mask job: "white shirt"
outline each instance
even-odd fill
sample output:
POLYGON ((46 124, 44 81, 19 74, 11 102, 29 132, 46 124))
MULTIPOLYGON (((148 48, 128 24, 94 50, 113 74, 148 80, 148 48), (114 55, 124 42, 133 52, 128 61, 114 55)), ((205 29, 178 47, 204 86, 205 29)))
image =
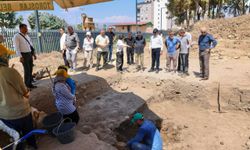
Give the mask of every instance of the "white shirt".
POLYGON ((180 37, 181 44, 180 51, 181 54, 188 54, 189 50, 188 52, 190 42, 189 39, 189 37, 185 35, 184 37, 180 37))
POLYGON ((66 35, 68 34, 64 33, 63 33, 60 39, 60 49, 63 50, 64 48, 65 43, 66 39, 66 35))
MULTIPOLYGON (((14 46, 17 56, 19 56, 20 58, 21 54, 22 53, 26 53, 31 52, 31 49, 29 44, 30 43, 33 47, 30 37, 26 34, 25 36, 24 34, 25 38, 29 41, 29 43, 26 41, 23 36, 20 35, 18 32, 17 35, 16 33, 13 39, 14 43, 14 46)), ((22 33, 20 34, 24 35, 22 33)))
POLYGON ((185 37, 186 35, 189 41, 188 49, 189 48, 192 46, 192 37, 191 33, 187 32, 186 31, 185 37))
POLYGON ((95 40, 97 47, 98 45, 97 51, 101 52, 108 51, 109 40, 108 36, 104 35, 106 36, 98 35, 95 40), (103 48, 99 47, 99 45, 102 45, 106 47, 103 48))
POLYGON ((124 47, 128 46, 122 41, 124 40, 118 40, 116 46, 117 44, 117 52, 122 52, 124 48, 124 47))
POLYGON ((93 49, 94 39, 91 37, 90 39, 86 37, 85 39, 84 37, 84 40, 83 47, 85 51, 92 51, 93 49))
POLYGON ((159 35, 158 34, 155 38, 155 36, 151 36, 150 43, 150 47, 151 49, 155 49, 160 48, 162 51, 163 49, 163 41, 161 36, 159 35))

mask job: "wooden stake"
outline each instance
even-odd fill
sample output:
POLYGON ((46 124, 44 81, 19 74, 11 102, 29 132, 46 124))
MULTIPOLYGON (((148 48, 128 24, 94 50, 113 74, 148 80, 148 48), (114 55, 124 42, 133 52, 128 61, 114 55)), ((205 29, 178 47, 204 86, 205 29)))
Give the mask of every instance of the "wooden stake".
POLYGON ((218 85, 218 93, 217 97, 218 109, 219 114, 221 112, 220 99, 220 82, 218 85))
POLYGON ((46 66, 46 70, 49 75, 52 85, 53 85, 53 82, 50 72, 46 66))

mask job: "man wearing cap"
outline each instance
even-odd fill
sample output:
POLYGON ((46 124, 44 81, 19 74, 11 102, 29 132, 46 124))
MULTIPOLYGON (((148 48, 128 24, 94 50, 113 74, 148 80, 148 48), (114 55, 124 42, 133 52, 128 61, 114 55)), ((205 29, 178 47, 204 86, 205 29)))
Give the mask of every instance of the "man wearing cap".
POLYGON ((92 68, 93 64, 92 56, 93 56, 94 43, 94 39, 91 35, 91 32, 88 31, 86 34, 86 38, 85 36, 83 44, 84 54, 84 60, 83 67, 87 69, 88 69, 92 68))
POLYGON ((109 41, 109 51, 108 62, 112 61, 112 55, 113 49, 113 45, 115 37, 115 35, 113 31, 112 32, 112 27, 109 27, 108 30, 108 32, 106 32, 107 37, 108 35, 109 41))
MULTIPOLYGON (((33 125, 31 113, 31 108, 28 100, 29 94, 29 92, 26 87, 21 76, 15 69, 11 68, 9 68, 9 61, 10 55, 16 54, 15 53, 15 52, 9 50, 1 44, 2 41, 0 41, 0 110, 0 120, 6 125, 10 128, 14 129, 15 130, 19 133, 21 137, 33 130, 33 125)), ((27 139, 27 141, 28 145, 33 146, 31 147, 37 148, 36 141, 34 136, 33 136, 27 139)), ((23 150, 25 145, 21 144, 20 143, 17 147, 18 150, 23 150)), ((0 40, 3 40, 2 36, 0 36, 0 40)))
POLYGON ((199 51, 200 69, 200 76, 202 79, 200 80, 208 80, 209 78, 209 62, 211 49, 215 48, 217 44, 217 42, 213 37, 212 35, 207 33, 207 29, 203 27, 202 29, 201 27, 201 34, 198 41, 199 47, 199 51))
POLYGON ((144 119, 143 114, 139 113, 137 113, 132 117, 131 124, 137 124, 139 127, 138 131, 135 137, 128 141, 127 145, 131 150, 162 150, 162 141, 161 136, 159 131, 153 123, 154 122, 144 119))
POLYGON ((150 40, 150 46, 149 50, 151 50, 152 63, 151 68, 148 72, 152 72, 156 71, 156 73, 159 73, 160 59, 160 55, 162 54, 163 50, 163 42, 162 38, 159 34, 159 33, 158 29, 154 29, 153 31, 153 35, 150 40))
POLYGON ((100 67, 101 56, 103 56, 103 65, 104 67, 107 63, 108 51, 109 39, 107 35, 105 35, 105 31, 103 28, 100 32, 100 34, 96 37, 95 42, 97 46, 97 62, 96 71, 99 71, 100 67))
POLYGON ((25 84, 28 88, 32 89, 37 87, 32 84, 33 79, 32 75, 33 69, 33 58, 36 59, 36 57, 32 43, 30 38, 28 35, 28 29, 26 24, 20 24, 19 27, 20 32, 16 34, 15 35, 13 39, 14 43, 15 50, 18 57, 20 57, 20 62, 22 63, 24 70, 24 78, 25 84))
POLYGON ((73 27, 72 26, 68 26, 68 34, 66 36, 65 43, 66 53, 66 57, 69 63, 71 69, 74 71, 76 70, 77 60, 77 53, 80 47, 80 41, 78 36, 76 32, 75 34, 73 27))

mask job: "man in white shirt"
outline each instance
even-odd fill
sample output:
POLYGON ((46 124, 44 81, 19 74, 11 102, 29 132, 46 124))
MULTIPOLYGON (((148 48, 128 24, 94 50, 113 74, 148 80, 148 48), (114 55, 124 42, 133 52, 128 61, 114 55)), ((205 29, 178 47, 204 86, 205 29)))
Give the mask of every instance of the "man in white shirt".
POLYGON ((88 69, 92 68, 93 64, 93 58, 92 60, 93 52, 94 39, 91 35, 91 32, 88 31, 86 34, 86 38, 85 36, 83 44, 84 54, 84 60, 83 67, 87 69, 88 69))
POLYGON ((162 54, 163 50, 163 42, 162 38, 159 34, 159 33, 158 29, 154 29, 153 32, 153 36, 151 38, 150 42, 150 46, 149 50, 151 50, 152 62, 151 69, 147 72, 154 72, 159 73, 160 59, 160 55, 162 54))
POLYGON ((65 66, 69 67, 69 63, 66 58, 66 53, 65 42, 67 33, 66 35, 65 30, 64 28, 60 28, 59 33, 60 31, 61 36, 60 41, 60 49, 62 53, 63 58, 65 66))
POLYGON ((95 40, 97 47, 97 65, 96 70, 97 72, 100 68, 98 67, 100 67, 101 55, 103 58, 103 65, 104 67, 107 63, 108 48, 109 44, 109 39, 107 35, 105 35, 105 30, 102 29, 100 33, 96 38, 95 40))
POLYGON ((15 35, 13 39, 16 52, 17 56, 20 57, 20 61, 23 65, 24 71, 24 77, 25 85, 30 89, 35 88, 37 87, 32 84, 33 79, 32 75, 33 67, 33 58, 36 59, 36 57, 32 43, 30 38, 28 35, 28 29, 26 24, 20 24, 19 27, 20 32, 16 34, 15 35))

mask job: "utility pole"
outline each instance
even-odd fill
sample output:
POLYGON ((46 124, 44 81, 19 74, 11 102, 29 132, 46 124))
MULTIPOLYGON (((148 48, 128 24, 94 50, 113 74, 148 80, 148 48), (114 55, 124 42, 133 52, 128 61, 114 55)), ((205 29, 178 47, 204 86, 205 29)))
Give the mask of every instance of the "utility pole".
POLYGON ((43 51, 41 41, 41 35, 40 28, 39 17, 38 10, 35 10, 36 25, 37 38, 38 42, 38 50, 41 54, 43 51))
POLYGON ((135 0, 136 5, 135 3, 136 11, 136 31, 138 31, 138 21, 137 17, 138 13, 137 8, 138 10, 138 2, 137 1, 139 0, 135 0))

